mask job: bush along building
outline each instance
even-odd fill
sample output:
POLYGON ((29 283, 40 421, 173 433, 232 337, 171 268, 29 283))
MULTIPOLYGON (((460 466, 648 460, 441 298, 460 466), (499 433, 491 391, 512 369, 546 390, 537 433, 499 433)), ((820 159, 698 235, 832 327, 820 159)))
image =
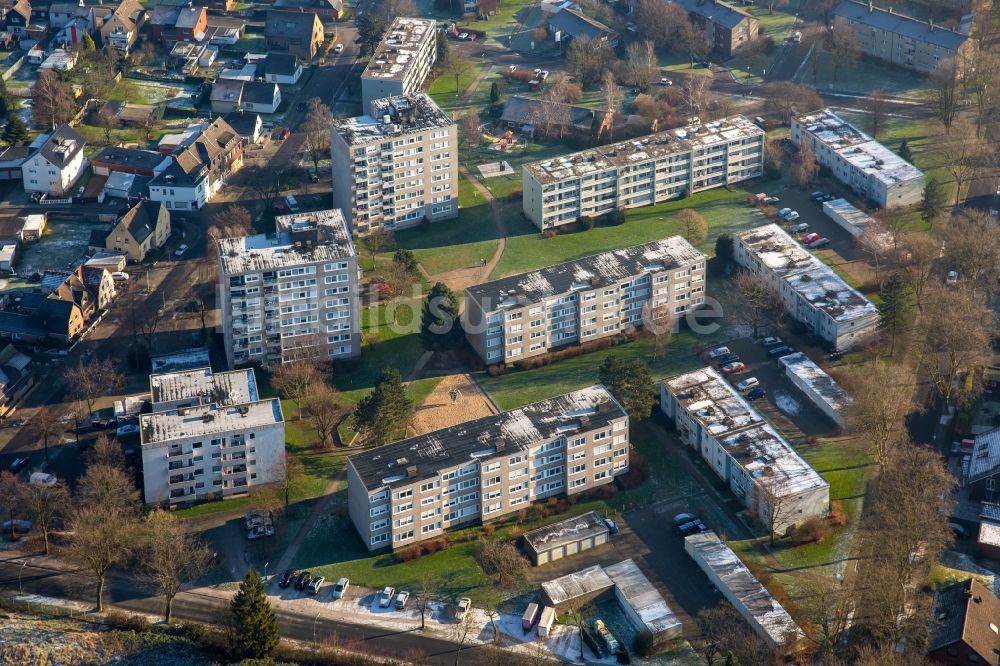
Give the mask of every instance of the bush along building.
POLYGON ((389 444, 349 457, 347 467, 349 516, 368 550, 398 549, 436 537, 453 527, 498 519, 528 507, 534 501, 560 495, 573 495, 609 483, 629 469, 629 417, 605 387, 597 385, 578 391, 389 444))

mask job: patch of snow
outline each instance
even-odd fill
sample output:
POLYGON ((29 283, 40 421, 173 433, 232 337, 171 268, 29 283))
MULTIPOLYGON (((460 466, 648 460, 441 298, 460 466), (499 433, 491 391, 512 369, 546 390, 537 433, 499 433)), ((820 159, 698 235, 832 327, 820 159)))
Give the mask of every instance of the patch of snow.
POLYGON ((775 403, 779 410, 791 416, 797 416, 801 410, 801 406, 798 401, 794 399, 791 395, 782 391, 774 391, 773 395, 775 403))

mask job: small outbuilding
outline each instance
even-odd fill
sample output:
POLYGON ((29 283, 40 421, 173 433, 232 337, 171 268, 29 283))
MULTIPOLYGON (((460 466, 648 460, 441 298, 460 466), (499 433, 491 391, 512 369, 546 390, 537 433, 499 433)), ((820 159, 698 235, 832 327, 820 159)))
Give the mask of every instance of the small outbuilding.
POLYGON ((615 584, 615 596, 620 606, 635 629, 640 632, 646 631, 657 640, 668 640, 680 636, 682 628, 681 622, 655 587, 642 572, 631 558, 615 564, 605 567, 604 571, 615 584))
POLYGON ((546 605, 553 606, 559 612, 578 608, 603 595, 614 587, 614 583, 600 565, 594 565, 582 570, 570 573, 550 581, 543 582, 541 586, 546 605))
POLYGON ((844 411, 851 403, 851 398, 837 382, 802 352, 798 352, 779 358, 789 380, 814 404, 842 429, 845 425, 844 411))
POLYGON ((981 503, 980 519, 980 525, 977 537, 977 552, 980 558, 1000 561, 1000 504, 985 502, 981 503))
POLYGON ((524 539, 533 565, 538 566, 570 556, 608 542, 609 538, 609 528, 603 519, 595 512, 585 514, 560 521, 537 529, 525 534, 524 539))

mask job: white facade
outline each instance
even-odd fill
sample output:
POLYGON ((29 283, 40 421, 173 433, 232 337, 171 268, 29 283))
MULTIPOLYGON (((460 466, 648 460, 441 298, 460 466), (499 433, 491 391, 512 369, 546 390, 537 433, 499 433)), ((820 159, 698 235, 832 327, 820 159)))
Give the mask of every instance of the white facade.
POLYGON ((361 76, 363 113, 371 113, 372 102, 382 98, 413 94, 419 92, 436 59, 436 23, 433 19, 401 18, 396 18, 385 34, 361 76))
POLYGON ((522 173, 523 187, 522 203, 524 214, 542 230, 577 222, 582 217, 599 217, 620 209, 646 206, 701 191, 759 177, 763 171, 764 131, 742 116, 733 116, 713 123, 693 125, 525 165, 522 173))
POLYGON ((62 166, 49 162, 40 150, 26 160, 21 166, 24 189, 28 193, 37 192, 58 196, 69 194, 73 186, 82 174, 88 163, 81 149, 68 163, 62 166))
POLYGON ((878 310, 870 301, 834 273, 832 269, 803 248, 776 224, 770 224, 736 234, 734 238, 734 258, 740 266, 765 278, 780 296, 789 313, 816 335, 831 344, 834 349, 847 350, 866 342, 877 333, 880 317, 878 310))
POLYGON ((819 112, 792 118, 791 139, 797 146, 807 143, 814 153, 820 165, 827 167, 838 180, 875 205, 882 208, 904 207, 921 203, 926 179, 921 171, 828 109, 819 112))
POLYGON ((775 533, 782 534, 790 532, 809 518, 826 516, 829 512, 829 484, 797 454, 788 442, 713 368, 706 368, 663 380, 659 385, 661 411, 674 421, 680 440, 696 450, 719 477, 728 483, 733 493, 763 525, 769 526, 773 518, 775 533))
POLYGON ((219 191, 223 185, 222 181, 216 181, 216 187, 211 189, 207 177, 202 177, 192 184, 181 184, 176 182, 163 182, 162 184, 149 186, 149 198, 154 201, 163 201, 170 210, 198 210, 219 191))

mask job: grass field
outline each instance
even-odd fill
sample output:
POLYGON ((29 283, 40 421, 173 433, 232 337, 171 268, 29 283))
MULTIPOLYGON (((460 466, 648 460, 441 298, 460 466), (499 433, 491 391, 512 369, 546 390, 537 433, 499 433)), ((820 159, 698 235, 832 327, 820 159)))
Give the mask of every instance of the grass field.
POLYGON ((819 89, 832 89, 866 94, 879 89, 890 95, 915 99, 925 99, 927 91, 925 77, 911 71, 889 65, 873 59, 862 57, 852 64, 837 70, 835 79, 831 59, 824 51, 819 50, 814 54, 815 68, 812 60, 803 68, 799 83, 813 85, 819 89))
POLYGON ((493 276, 498 277, 532 270, 597 252, 651 241, 680 233, 673 214, 685 208, 694 208, 705 217, 709 224, 708 238, 699 249, 713 255, 715 239, 722 233, 730 233, 764 223, 760 213, 745 204, 746 193, 741 191, 732 192, 722 188, 700 193, 682 200, 671 201, 647 207, 627 210, 627 222, 619 226, 599 226, 589 231, 562 234, 547 240, 527 224, 524 234, 509 237, 505 253, 493 276))
POLYGON ((459 104, 463 95, 479 74, 482 68, 482 62, 469 60, 469 66, 459 74, 456 88, 456 79, 454 75, 447 73, 437 73, 436 77, 427 88, 427 92, 442 109, 448 112, 453 112, 459 104))

